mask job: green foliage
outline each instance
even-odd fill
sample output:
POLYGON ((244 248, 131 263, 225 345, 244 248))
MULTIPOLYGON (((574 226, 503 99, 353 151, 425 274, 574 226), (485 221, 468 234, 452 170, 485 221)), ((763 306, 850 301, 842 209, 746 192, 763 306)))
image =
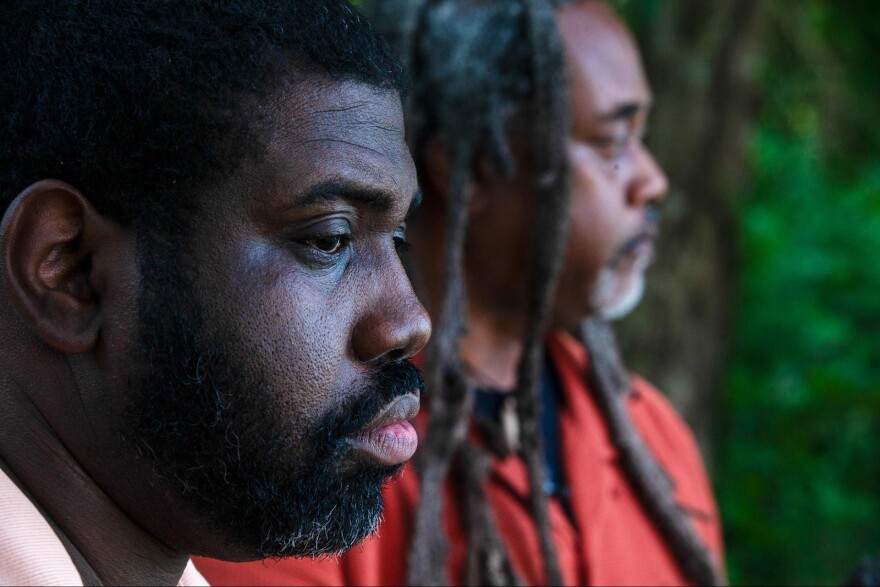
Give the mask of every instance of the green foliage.
MULTIPOLYGON (((731 578, 735 584, 838 584, 865 553, 880 551, 880 346, 877 335, 880 330, 880 256, 880 164, 866 164, 862 172, 844 181, 834 181, 819 153, 815 121, 798 131, 763 126, 756 137, 754 151, 755 193, 742 207, 743 244, 741 296, 716 482, 726 527, 731 578)), ((799 115, 793 114, 792 126, 800 126, 799 115)))
MULTIPOLYGON (((840 584, 865 554, 880 555, 880 106, 880 80, 877 63, 880 29, 876 0, 758 0, 763 24, 757 67, 758 124, 751 141, 750 173, 753 187, 737 199, 739 280, 733 345, 713 474, 724 521, 730 577, 733 584, 840 584)), ((696 0, 612 0, 645 46, 670 11, 712 10, 696 0)))
POLYGON ((762 67, 762 109, 751 157, 754 192, 743 197, 739 210, 742 229, 740 299, 716 481, 725 523, 731 578, 734 584, 839 584, 864 554, 880 552, 880 291, 880 117, 876 108, 865 107, 879 96, 874 50, 880 35, 869 2, 801 2, 795 12, 767 11, 770 23, 762 67))

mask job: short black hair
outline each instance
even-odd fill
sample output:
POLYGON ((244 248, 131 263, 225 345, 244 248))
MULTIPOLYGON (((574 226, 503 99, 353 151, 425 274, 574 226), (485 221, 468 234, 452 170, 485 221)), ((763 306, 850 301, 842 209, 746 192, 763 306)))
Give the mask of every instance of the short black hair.
POLYGON ((253 134, 256 114, 253 101, 305 76, 319 75, 340 81, 352 80, 401 93, 404 76, 392 53, 363 16, 342 0, 20 0, 0 3, 0 204, 4 210, 21 190, 40 179, 60 179, 83 191, 98 211, 122 223, 131 224, 142 214, 144 202, 167 204, 189 198, 193 190, 212 178, 229 175, 245 157, 260 148, 253 134))

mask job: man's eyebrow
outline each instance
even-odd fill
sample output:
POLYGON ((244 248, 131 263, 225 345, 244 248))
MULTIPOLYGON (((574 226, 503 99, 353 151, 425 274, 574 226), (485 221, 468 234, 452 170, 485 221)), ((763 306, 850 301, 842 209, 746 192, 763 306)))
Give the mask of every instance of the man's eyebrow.
POLYGON ((614 122, 622 120, 628 120, 634 117, 641 111, 650 109, 651 104, 634 101, 632 102, 626 102, 618 105, 608 112, 600 115, 599 119, 603 122, 614 122))
POLYGON ((380 189, 366 187, 360 184, 340 181, 328 181, 311 187, 304 193, 296 198, 296 205, 305 207, 319 202, 341 200, 356 204, 364 205, 378 212, 388 212, 394 208, 395 198, 392 194, 380 189))

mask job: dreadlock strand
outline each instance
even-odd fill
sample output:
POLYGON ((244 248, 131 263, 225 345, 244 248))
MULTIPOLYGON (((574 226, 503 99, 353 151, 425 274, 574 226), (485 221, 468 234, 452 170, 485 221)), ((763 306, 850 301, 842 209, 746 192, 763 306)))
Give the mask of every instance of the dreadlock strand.
POLYGON ((536 197, 539 204, 523 356, 519 368, 518 402, 521 419, 530 430, 523 433, 524 460, 527 466, 531 490, 530 507, 540 539, 548 580, 556 585, 561 579, 550 534, 546 497, 543 492, 543 467, 537 423, 537 395, 535 391, 548 304, 553 292, 563 245, 568 192, 564 150, 567 118, 562 73, 562 54, 552 10, 546 1, 383 0, 393 8, 381 18, 410 70, 416 72, 406 110, 408 141, 419 167, 428 141, 439 137, 450 162, 450 184, 446 199, 446 246, 443 259, 444 284, 434 338, 426 353, 426 379, 429 404, 428 429, 417 462, 422 488, 409 560, 409 582, 415 584, 442 584, 446 578, 446 539, 442 529, 441 504, 443 484, 452 457, 474 471, 462 473, 465 481, 464 519, 470 550, 468 577, 480 583, 518 584, 486 498, 482 480, 485 458, 464 439, 471 410, 471 397, 458 357, 458 344, 465 327, 463 308, 465 298, 462 263, 469 197, 466 191, 473 154, 486 155, 499 173, 510 174, 514 164, 508 141, 507 124, 513 115, 532 121, 536 197), (528 43, 522 43, 523 33, 528 33, 528 43))
POLYGON ((449 404, 436 413, 432 411, 429 415, 425 447, 422 453, 418 469, 421 486, 421 495, 416 513, 413 538, 408 560, 408 583, 414 585, 445 585, 449 583, 446 571, 447 541, 441 527, 443 486, 450 460, 455 447, 461 446, 466 432, 467 415, 470 410, 463 376, 447 370, 447 377, 441 387, 434 387, 450 400, 449 404))
MULTIPOLYGON (((465 438, 467 417, 470 411, 467 389, 457 356, 457 346, 464 327, 463 308, 464 295, 462 259, 469 198, 467 165, 471 156, 472 137, 465 136, 452 146, 450 159, 452 163, 445 228, 447 236, 443 262, 443 290, 435 335, 425 354, 427 392, 429 408, 425 440, 416 461, 416 469, 420 478, 421 496, 416 513, 413 539, 408 558, 408 579, 411 584, 434 585, 447 585, 446 564, 447 542, 438 522, 442 517, 443 484, 452 455, 465 438)), ((375 7, 378 22, 395 22, 394 29, 384 31, 395 43, 402 63, 408 71, 429 69, 420 49, 421 30, 428 28, 430 2, 426 0, 390 0, 375 7)), ((412 104, 428 91, 429 84, 418 78, 413 81, 413 99, 407 106, 407 134, 410 145, 420 145, 429 123, 421 108, 413 108, 412 104)))
POLYGON ((415 531, 409 561, 409 583, 420 585, 444 585, 448 583, 445 564, 448 547, 443 531, 438 531, 438 520, 442 519, 442 503, 443 483, 452 455, 465 439, 470 405, 466 384, 458 359, 458 343, 462 335, 464 320, 463 252, 470 195, 467 184, 471 148, 465 138, 456 143, 445 223, 447 235, 443 264, 443 281, 445 285, 439 315, 440 328, 426 354, 426 387, 429 391, 429 410, 425 442, 418 461, 421 483, 421 497, 416 514, 415 531))
POLYGON ((543 337, 566 243, 569 196, 567 161, 565 147, 568 127, 564 80, 562 46, 551 6, 544 0, 524 0, 531 49, 532 111, 533 121, 531 143, 535 169, 536 217, 532 255, 528 313, 516 392, 522 451, 528 472, 530 488, 530 510, 535 521, 545 565, 545 575, 548 585, 562 585, 562 578, 550 528, 547 497, 544 490, 545 470, 540 432, 538 428, 539 406, 537 383, 543 350, 543 337))
POLYGON ((622 364, 612 330, 607 323, 599 319, 590 319, 582 326, 580 337, 589 354, 588 386, 608 426, 612 441, 619 455, 620 463, 629 483, 646 513, 660 533, 683 574, 688 580, 698 585, 723 585, 725 581, 714 558, 701 541, 686 514, 674 499, 673 493, 674 487, 669 477, 652 455, 635 428, 626 406, 626 397, 631 391, 629 377, 622 364))
MULTIPOLYGON (((419 506, 415 539, 413 543, 409 579, 414 584, 440 583, 446 576, 446 540, 442 530, 440 500, 449 451, 461 444, 471 410, 468 393, 458 359, 458 342, 464 326, 463 305, 465 301, 462 262, 469 198, 466 188, 474 150, 478 148, 503 170, 509 170, 510 156, 505 142, 496 140, 504 123, 497 120, 505 115, 511 92, 504 89, 512 82, 495 72, 504 68, 474 68, 493 50, 494 59, 504 60, 510 53, 499 51, 499 37, 491 34, 494 24, 503 23, 500 29, 512 47, 516 47, 516 31, 506 23, 522 9, 512 2, 487 3, 464 12, 459 1, 441 1, 429 3, 419 25, 425 29, 412 44, 416 50, 413 63, 421 67, 413 102, 418 103, 415 132, 409 139, 418 159, 428 138, 435 136, 442 137, 451 167, 452 181, 447 195, 446 250, 444 261, 447 289, 439 318, 441 333, 430 361, 436 374, 427 381, 443 398, 431 402, 431 413, 438 409, 437 425, 429 427, 427 435, 444 444, 447 452, 427 451, 424 460, 423 493, 432 503, 419 506), (466 18, 475 13, 476 19, 466 18), (438 381, 445 374, 446 381, 438 381)), ((480 576, 508 583, 518 583, 503 548, 497 548, 476 560, 480 576)), ((484 542, 502 545, 501 539, 491 514, 486 510, 486 516, 467 516, 465 520, 467 535, 475 537, 481 532, 484 542)), ((471 500, 473 507, 487 507, 485 499, 471 500)), ((475 494, 484 492, 482 484, 471 484, 475 494)))
POLYGON ((471 443, 464 443, 459 448, 456 471, 457 477, 462 480, 462 496, 464 504, 463 512, 466 519, 472 521, 467 528, 467 554, 465 578, 465 584, 493 586, 522 585, 521 581, 514 571, 497 531, 494 516, 488 503, 483 485, 490 469, 491 461, 487 453, 471 443))

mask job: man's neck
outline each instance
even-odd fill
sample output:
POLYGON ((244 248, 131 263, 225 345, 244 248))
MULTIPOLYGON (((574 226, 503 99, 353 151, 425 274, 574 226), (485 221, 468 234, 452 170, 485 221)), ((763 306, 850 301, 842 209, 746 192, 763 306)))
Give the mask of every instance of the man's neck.
POLYGON ((0 382, 0 456, 4 470, 31 501, 53 529, 70 555, 85 584, 177 584, 188 560, 187 556, 170 550, 136 524, 98 485, 65 444, 65 437, 52 427, 52 422, 63 413, 68 419, 84 418, 85 414, 72 400, 74 394, 65 394, 59 382, 57 404, 50 412, 42 409, 25 390, 52 378, 51 369, 34 376, 35 381, 19 384, 9 379, 0 382))

